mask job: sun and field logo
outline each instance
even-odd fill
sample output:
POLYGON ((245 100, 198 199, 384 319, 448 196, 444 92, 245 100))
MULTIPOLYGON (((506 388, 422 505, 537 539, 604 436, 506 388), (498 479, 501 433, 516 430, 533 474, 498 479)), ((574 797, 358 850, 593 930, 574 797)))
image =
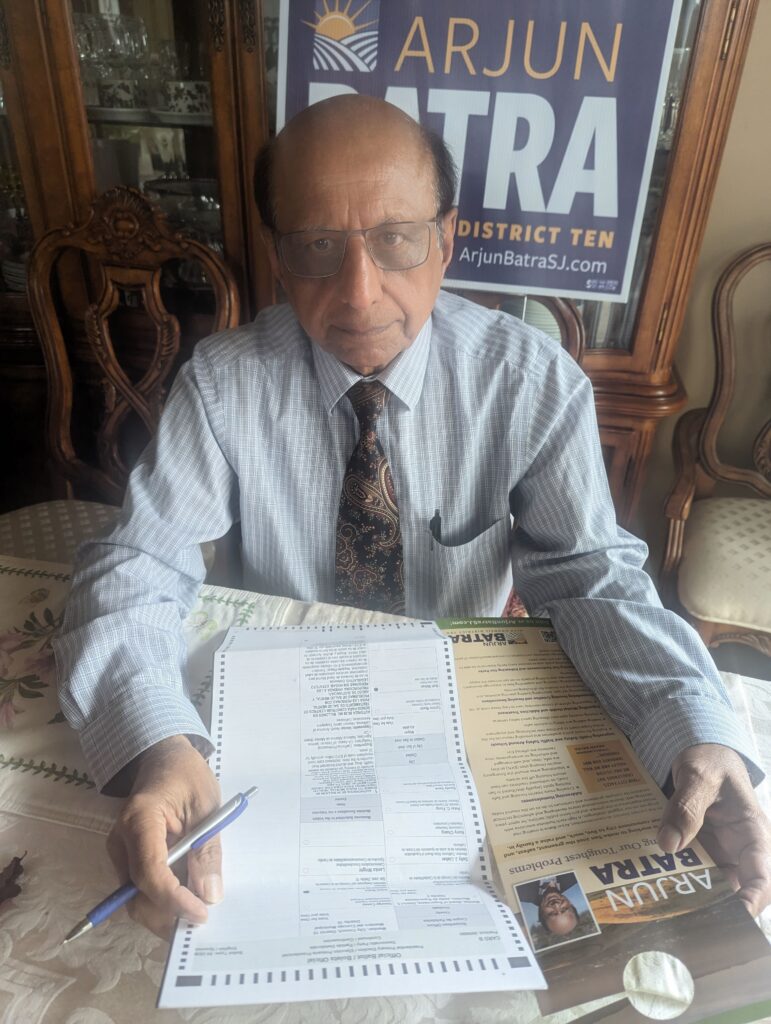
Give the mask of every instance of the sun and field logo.
POLYGON ((303 21, 315 32, 313 51, 313 69, 319 71, 351 71, 372 72, 377 66, 379 0, 368 0, 353 11, 355 0, 322 0, 323 11, 314 11, 316 22, 303 21))

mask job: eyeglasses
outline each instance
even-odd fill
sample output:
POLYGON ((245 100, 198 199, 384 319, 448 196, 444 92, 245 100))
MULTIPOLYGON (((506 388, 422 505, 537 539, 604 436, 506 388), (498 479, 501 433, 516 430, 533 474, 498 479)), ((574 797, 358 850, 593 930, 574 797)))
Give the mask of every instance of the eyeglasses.
POLYGON ((369 255, 378 268, 388 271, 408 270, 423 264, 429 256, 432 225, 439 225, 439 217, 429 221, 388 223, 361 230, 348 231, 323 229, 292 232, 277 236, 277 250, 286 269, 295 276, 311 278, 329 277, 338 273, 343 264, 348 238, 354 235, 363 236, 369 255))

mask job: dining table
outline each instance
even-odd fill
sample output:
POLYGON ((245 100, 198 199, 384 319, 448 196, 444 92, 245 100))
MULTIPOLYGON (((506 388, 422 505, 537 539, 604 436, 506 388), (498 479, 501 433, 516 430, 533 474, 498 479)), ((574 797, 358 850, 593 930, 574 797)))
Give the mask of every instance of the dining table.
MULTIPOLYGON (((120 809, 122 801, 98 793, 73 731, 59 707, 51 639, 60 627, 71 578, 71 565, 0 553, 0 1024, 289 1024, 514 1024, 589 1022, 603 1020, 630 995, 624 992, 542 1018, 533 992, 418 995, 179 1010, 155 1009, 169 945, 120 911, 107 923, 64 947, 61 940, 86 911, 115 888, 116 883, 104 840, 120 809)), ((206 723, 210 710, 213 656, 230 627, 383 622, 394 616, 320 603, 311 603, 204 584, 183 624, 187 650, 186 688, 189 697, 206 723)), ((724 672, 722 676, 737 712, 755 741, 758 761, 771 774, 771 683, 724 672)), ((670 991, 667 1004, 687 1010, 687 1000, 670 991)), ((771 942, 771 919, 767 913, 758 922, 771 942)), ((758 791, 769 808, 768 782, 758 791)))

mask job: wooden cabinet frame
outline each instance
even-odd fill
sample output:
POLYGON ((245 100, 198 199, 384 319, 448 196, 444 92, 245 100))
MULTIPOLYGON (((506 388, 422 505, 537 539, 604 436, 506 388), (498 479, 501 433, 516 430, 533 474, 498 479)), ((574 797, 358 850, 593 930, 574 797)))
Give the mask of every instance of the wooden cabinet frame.
POLYGON ((646 279, 638 313, 631 351, 616 349, 587 349, 582 363, 593 383, 603 443, 610 444, 618 427, 638 434, 637 448, 623 472, 614 464, 608 471, 620 521, 629 524, 635 513, 656 428, 661 419, 681 409, 687 395, 672 364, 706 223, 757 6, 757 0, 706 0, 694 44, 693 55, 646 279))

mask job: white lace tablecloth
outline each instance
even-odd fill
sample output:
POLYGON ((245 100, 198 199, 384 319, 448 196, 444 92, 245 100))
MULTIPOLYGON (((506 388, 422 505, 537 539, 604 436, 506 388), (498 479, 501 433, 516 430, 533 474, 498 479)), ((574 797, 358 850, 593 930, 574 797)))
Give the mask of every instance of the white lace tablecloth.
MULTIPOLYGON (((103 842, 120 803, 95 793, 74 734, 62 719, 56 698, 49 638, 59 624, 69 584, 68 566, 0 556, 0 867, 25 852, 20 894, 0 906, 0 1023, 5 1024, 156 1024, 186 1021, 198 1024, 452 1024, 523 1024, 542 1020, 532 993, 343 1000, 227 1009, 154 1010, 168 946, 119 913, 110 923, 62 949, 60 941, 75 921, 114 888, 115 882, 103 842)), ((190 695, 206 722, 212 655, 229 626, 386 621, 389 616, 320 604, 312 605, 240 591, 205 586, 184 626, 189 649, 188 682, 190 695)), ((725 674, 736 708, 757 737, 759 761, 771 772, 771 684, 725 674)), ((599 1020, 618 996, 548 1017, 549 1024, 599 1020)))

